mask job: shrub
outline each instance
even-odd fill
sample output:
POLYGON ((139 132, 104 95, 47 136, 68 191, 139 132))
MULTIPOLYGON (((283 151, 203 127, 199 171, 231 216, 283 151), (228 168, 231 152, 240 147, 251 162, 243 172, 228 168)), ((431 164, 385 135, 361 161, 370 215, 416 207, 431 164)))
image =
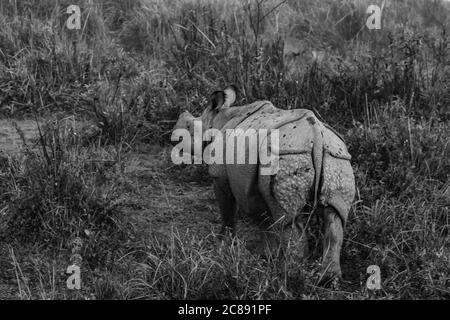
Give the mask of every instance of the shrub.
POLYGON ((119 240, 124 236, 119 223, 120 217, 114 203, 114 193, 98 184, 98 167, 92 167, 89 160, 78 145, 76 134, 67 130, 59 123, 49 123, 39 139, 39 151, 28 150, 26 159, 20 167, 16 162, 7 172, 8 178, 11 182, 6 190, 10 194, 9 199, 10 203, 6 218, 7 232, 6 237, 18 241, 23 245, 38 243, 46 248, 65 247, 76 237, 85 238, 84 255, 88 262, 94 265, 100 263, 115 250, 119 240))

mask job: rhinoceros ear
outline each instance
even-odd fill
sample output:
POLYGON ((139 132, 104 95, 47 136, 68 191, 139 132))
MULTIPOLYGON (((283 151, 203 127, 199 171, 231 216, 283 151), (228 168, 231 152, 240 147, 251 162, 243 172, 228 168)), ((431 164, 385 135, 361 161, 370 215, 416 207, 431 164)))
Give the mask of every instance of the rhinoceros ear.
POLYGON ((215 110, 219 108, 224 104, 225 100, 225 92, 223 91, 215 91, 211 96, 211 106, 212 110, 215 110))
POLYGON ((233 104, 236 100, 237 94, 237 90, 236 86, 232 85, 231 85, 224 89, 225 97, 224 107, 229 107, 233 105, 233 104))
POLYGON ((233 85, 229 85, 231 86, 226 87, 224 91, 216 91, 212 94, 211 98, 212 110, 215 110, 221 108, 226 108, 232 106, 235 101, 236 101, 237 91, 236 87, 233 85))

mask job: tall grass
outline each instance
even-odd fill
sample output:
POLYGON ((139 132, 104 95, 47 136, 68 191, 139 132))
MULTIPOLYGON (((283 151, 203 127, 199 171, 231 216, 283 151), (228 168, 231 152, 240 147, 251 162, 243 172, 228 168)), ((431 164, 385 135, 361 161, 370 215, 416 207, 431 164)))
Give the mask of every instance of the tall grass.
MULTIPOLYGON (((373 264, 381 266, 384 284, 378 298, 448 298, 450 245, 448 204, 449 186, 450 24, 449 3, 437 0, 385 1, 381 30, 365 29, 367 1, 184 0, 172 1, 147 0, 133 1, 77 1, 82 10, 82 30, 72 31, 65 28, 67 1, 0 1, 0 114, 5 117, 52 118, 34 145, 31 141, 23 158, 2 157, 0 163, 0 228, 3 242, 15 248, 4 253, 13 263, 22 298, 225 298, 248 299, 333 298, 372 298, 364 286, 366 266, 373 264), (212 232, 186 232, 173 228, 164 235, 147 229, 148 223, 136 223, 124 208, 143 201, 141 187, 126 171, 126 157, 142 143, 167 145, 171 125, 184 108, 199 115, 211 91, 233 82, 240 88, 239 104, 266 98, 282 109, 308 108, 343 133, 352 154, 359 193, 347 229, 343 252, 344 282, 341 289, 330 290, 318 287, 315 258, 320 250, 320 231, 312 230, 313 259, 306 263, 288 259, 281 267, 260 259, 247 251, 243 242, 236 238, 231 246, 217 246, 212 232), (56 289, 64 286, 64 277, 58 277, 69 255, 67 240, 80 235, 86 240, 86 289, 79 295, 56 289), (86 125, 67 125, 68 114, 86 125), (58 262, 50 262, 41 249, 58 262)), ((176 168, 162 161, 146 181, 151 195, 168 204, 170 199, 182 200, 180 188, 188 189, 205 178, 204 169, 176 168)), ((193 215, 210 210, 194 195, 179 205, 193 215)), ((156 205, 155 210, 172 217, 175 209, 169 205, 164 210, 156 205)))

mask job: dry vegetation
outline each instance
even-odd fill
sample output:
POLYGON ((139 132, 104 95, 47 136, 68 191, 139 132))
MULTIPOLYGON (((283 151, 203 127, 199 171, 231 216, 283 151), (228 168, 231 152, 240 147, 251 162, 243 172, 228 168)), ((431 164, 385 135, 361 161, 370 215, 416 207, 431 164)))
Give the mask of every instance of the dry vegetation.
POLYGON ((310 0, 278 2, 274 0, 176 0, 170 1, 148 0, 44 0, 0 0, 0 112, 4 123, 10 123, 24 144, 21 153, 11 153, 4 139, 0 155, 0 298, 93 299, 142 298, 333 299, 450 299, 450 180, 449 125, 450 107, 450 3, 436 0, 386 1, 381 30, 366 30, 368 0, 310 0), (317 286, 317 266, 320 249, 319 220, 310 225, 312 258, 306 262, 289 260, 281 267, 254 256, 246 250, 252 227, 241 223, 239 237, 229 245, 218 245, 213 234, 219 229, 219 215, 204 167, 176 167, 170 163, 168 142, 171 125, 183 108, 199 115, 211 91, 233 82, 241 89, 241 103, 266 98, 281 108, 309 108, 343 134, 351 151, 359 190, 346 232, 342 259, 344 279, 339 288, 331 289, 317 286), (82 290, 66 290, 66 268, 71 262, 73 238, 82 238, 82 290), (72 32, 65 27, 67 5, 79 4, 82 10, 82 30, 72 32), (365 286, 367 266, 380 265, 383 290, 369 293, 365 286), (20 123, 39 125, 34 140, 22 132, 20 123))

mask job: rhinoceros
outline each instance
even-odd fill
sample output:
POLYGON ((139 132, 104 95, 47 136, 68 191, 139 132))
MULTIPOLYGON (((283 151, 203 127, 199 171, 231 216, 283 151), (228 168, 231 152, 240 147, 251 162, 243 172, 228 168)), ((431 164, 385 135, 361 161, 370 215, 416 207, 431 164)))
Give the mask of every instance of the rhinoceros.
MULTIPOLYGON (((261 173, 265 166, 261 163, 263 142, 258 141, 257 148, 245 149, 247 158, 256 152, 257 163, 210 163, 208 169, 210 175, 213 179, 214 189, 222 218, 222 235, 228 230, 234 235, 238 210, 254 219, 267 236, 269 252, 275 243, 284 252, 289 249, 288 242, 293 239, 292 234, 297 234, 296 239, 305 239, 302 211, 308 203, 312 206, 311 214, 319 211, 323 216, 324 232, 322 266, 322 279, 332 279, 341 278, 340 253, 343 240, 343 232, 355 193, 355 184, 350 155, 341 137, 330 127, 319 120, 312 111, 306 109, 284 110, 276 108, 270 101, 258 101, 242 106, 233 106, 237 92, 236 87, 230 86, 224 90, 213 92, 207 107, 199 118, 186 111, 180 115, 174 129, 186 129, 194 140, 195 121, 202 123, 202 133, 211 128, 218 130, 224 134, 223 145, 225 151, 230 142, 225 130, 254 129, 278 130, 278 168, 273 174, 261 173)), ((202 141, 192 141, 200 144, 204 150, 208 144, 200 134, 202 141)), ((172 136, 173 142, 177 138, 172 136)))

